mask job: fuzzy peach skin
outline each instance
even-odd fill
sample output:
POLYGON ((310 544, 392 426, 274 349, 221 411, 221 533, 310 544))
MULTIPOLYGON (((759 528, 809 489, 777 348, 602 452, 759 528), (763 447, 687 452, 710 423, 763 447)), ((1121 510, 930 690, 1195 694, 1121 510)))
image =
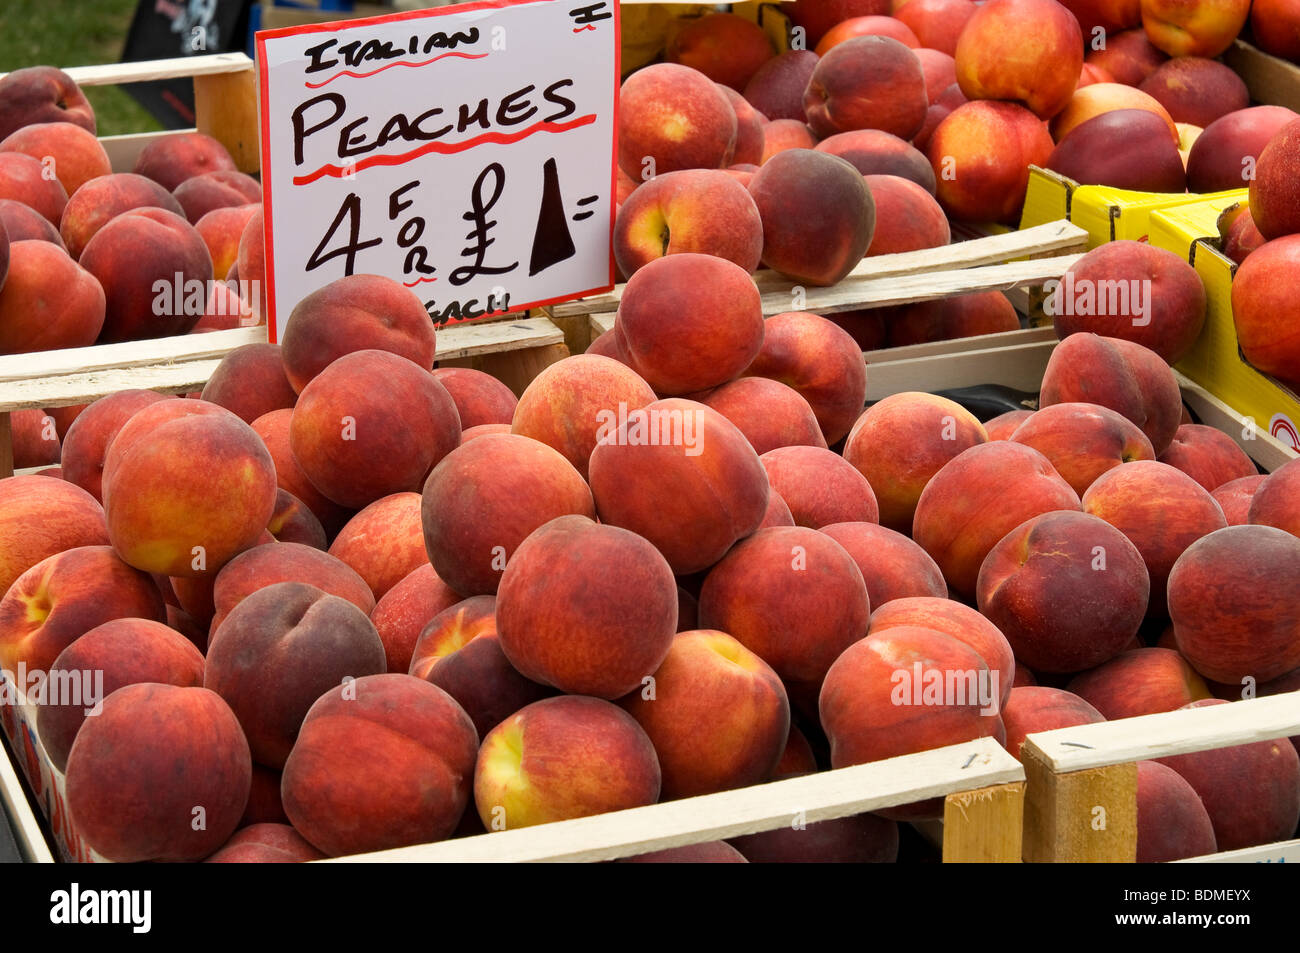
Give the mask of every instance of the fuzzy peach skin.
POLYGON ((894 600, 912 597, 930 597, 947 598, 947 587, 939 567, 930 556, 906 535, 873 523, 863 522, 842 522, 823 526, 819 529, 842 545, 858 565, 867 586, 870 604, 877 607, 894 600))
POLYGON ((1214 681, 1240 685, 1247 676, 1262 684, 1300 667, 1300 608, 1287 594, 1292 591, 1300 568, 1300 539, 1274 527, 1249 525, 1224 528, 1192 543, 1177 560, 1169 574, 1169 608, 1177 648, 1200 674, 1214 681))
POLYGON ((107 154, 93 133, 73 122, 47 122, 24 126, 0 141, 0 152, 16 152, 23 153, 43 162, 48 161, 55 176, 70 197, 83 183, 99 176, 110 174, 112 170, 107 154))
POLYGON ((0 80, 0 137, 7 137, 20 128, 31 124, 70 121, 93 134, 97 131, 93 108, 75 81, 62 71, 50 66, 36 66, 13 71, 0 80))
POLYGON ((151 207, 164 209, 183 217, 183 209, 171 194, 156 182, 132 173, 114 173, 96 178, 81 187, 69 200, 57 224, 64 243, 70 256, 78 260, 89 242, 102 227, 122 213, 136 208, 151 207))
POLYGON ((645 539, 617 526, 596 523, 581 515, 566 515, 545 523, 520 544, 507 566, 497 592, 497 623, 503 652, 518 671, 529 679, 572 693, 614 699, 634 690, 659 666, 668 651, 676 628, 678 603, 676 583, 666 560, 645 539))
POLYGON ((410 492, 393 494, 376 501, 355 514, 335 537, 328 552, 354 569, 366 582, 377 599, 381 599, 394 587, 416 569, 428 564, 421 523, 421 494, 410 492))
POLYGON ((709 77, 692 68, 674 63, 657 63, 637 71, 622 83, 619 100, 618 164, 627 175, 637 181, 668 172, 694 168, 717 169, 729 165, 734 154, 737 135, 737 118, 726 97, 709 77))
POLYGON ((1224 485, 1221 489, 1257 480, 1247 513, 1250 524, 1276 527, 1300 538, 1300 466, 1293 460, 1279 468, 1266 477, 1247 478, 1224 485))
POLYGON ((69 754, 66 776, 67 813, 81 839, 104 857, 117 862, 202 860, 226 842, 238 825, 250 793, 251 765, 248 746, 234 714, 219 696, 205 688, 143 683, 124 686, 105 698, 102 713, 83 724, 69 754))
POLYGON ((431 620, 444 610, 462 601, 462 597, 439 578, 431 565, 426 562, 413 569, 378 599, 370 617, 385 647, 388 673, 405 673, 411 669, 414 649, 421 635, 431 620))
POLYGON ((1155 460, 1155 454, 1149 439, 1134 423, 1114 411, 1099 405, 1083 403, 1061 403, 1042 408, 1022 423, 1008 439, 1032 447, 1045 455, 1061 475, 1081 497, 1097 478, 1113 468, 1138 460, 1155 460))
POLYGON ((918 501, 913 524, 913 538, 936 560, 951 588, 960 595, 974 596, 981 565, 991 549, 1009 532, 1031 517, 1055 510, 1079 510, 1079 496, 1055 470, 1047 458, 1031 448, 1007 440, 970 447, 949 461, 927 484, 918 501), (1012 497, 1006 491, 1010 485, 1018 488, 1012 497))
POLYGON ((203 174, 219 170, 236 170, 235 163, 226 148, 216 139, 205 134, 194 132, 156 139, 142 150, 132 171, 150 178, 172 192, 184 181, 203 174))
POLYGON ((969 18, 958 39, 954 54, 958 82, 967 98, 1018 101, 1046 121, 1063 109, 1075 90, 1083 63, 1083 38, 1078 22, 1069 10, 1055 0, 988 0, 969 18))
POLYGON ((51 481, 38 475, 20 475, 0 480, 0 590, 7 592, 14 580, 47 557, 81 546, 106 546, 109 542, 103 511, 98 502, 81 488, 63 480, 51 481))
POLYGON ((1180 0, 1141 0, 1142 25, 1152 44, 1171 56, 1217 57, 1233 43, 1245 24, 1251 5, 1250 0, 1201 0, 1191 3, 1180 0))
POLYGON ((231 351, 222 359, 203 388, 201 398, 230 410, 248 424, 274 410, 294 407, 297 397, 285 374, 280 345, 260 342, 241 346, 231 351))
POLYGON ((1293 299, 1285 295, 1286 284, 1300 273, 1300 235, 1288 235, 1260 245, 1242 264, 1232 283, 1232 313, 1239 344, 1248 361, 1254 368, 1300 387, 1300 336, 1295 327, 1296 306, 1293 299))
POLYGON ((262 588, 284 582, 304 583, 350 602, 368 617, 373 610, 376 602, 369 586, 353 569, 336 557, 313 547, 297 543, 277 542, 257 546, 235 557, 217 572, 213 587, 214 613, 212 624, 214 634, 227 616, 245 599, 262 588))
POLYGON ((1068 690, 1032 685, 1013 687, 1001 715, 1006 731, 1006 748, 1015 758, 1020 758, 1020 751, 1027 735, 1032 733, 1101 722, 1107 720, 1091 704, 1068 690))
POLYGON ((1252 460, 1230 436, 1215 428, 1204 425, 1184 424, 1178 428, 1172 443, 1157 459, 1184 472, 1210 492, 1230 481, 1255 475, 1258 471, 1252 460))
POLYGON ((1078 675, 1069 682, 1069 690, 1083 698, 1112 720, 1175 710, 1197 700, 1210 697, 1210 691, 1204 681, 1178 652, 1165 648, 1146 647, 1127 651, 1098 667, 1078 675))
POLYGON ((803 104, 804 91, 819 60, 818 55, 809 49, 786 51, 760 66, 741 92, 746 100, 756 109, 773 122, 782 121, 796 122, 802 126, 806 120, 803 104))
POLYGON ((203 863, 297 863, 324 859, 326 855, 317 850, 289 825, 276 823, 259 823, 242 827, 217 851, 206 859, 203 863))
POLYGON ((310 706, 284 769, 281 787, 285 811, 294 828, 315 847, 331 857, 426 843, 450 837, 470 798, 478 738, 468 714, 442 689, 407 674, 369 675, 330 689, 310 706))
POLYGON ((822 138, 836 133, 865 128, 880 129, 909 140, 920 130, 929 104, 924 75, 919 60, 906 45, 893 38, 877 35, 865 35, 847 39, 822 55, 811 76, 804 94, 804 106, 808 122, 814 133, 822 138))
POLYGON ((448 392, 456 406, 463 430, 485 424, 510 424, 518 403, 516 396, 505 384, 485 372, 463 367, 445 367, 433 369, 432 375, 448 392))
POLYGON ((873 491, 867 479, 841 456, 821 447, 791 446, 768 451, 761 458, 772 488, 779 493, 789 509, 796 524, 816 529, 836 522, 857 521, 874 523, 879 521, 879 508, 873 491))
POLYGON ((559 452, 536 440, 513 434, 485 436, 450 452, 431 472, 421 493, 421 519, 426 551, 440 578, 465 597, 495 593, 510 556, 533 531, 558 516, 573 514, 595 519, 596 511, 592 493, 578 472, 559 452))
POLYGON ((880 508, 880 523, 901 532, 910 532, 917 503, 926 485, 947 462, 969 448, 987 442, 987 434, 977 419, 960 405, 946 398, 918 392, 904 392, 887 397, 868 408, 854 424, 844 448, 844 458, 868 479, 880 508))
POLYGON ((700 395, 699 401, 720 413, 738 427, 760 456, 782 447, 801 446, 825 448, 826 442, 811 406, 799 393, 781 382, 759 377, 742 377, 700 395))
POLYGON ((617 706, 601 699, 578 696, 564 696, 535 702, 506 719, 485 737, 474 769, 473 792, 478 815, 487 830, 506 830, 653 804, 660 798, 661 772, 653 743, 633 718, 617 706))
POLYGON ((653 692, 643 688, 626 696, 618 702, 641 725, 655 747, 662 773, 661 798, 672 799, 738 788, 767 781, 781 756, 789 730, 790 708, 784 685, 769 665, 727 633, 697 629, 675 635, 667 656, 653 675, 653 692))
POLYGON ((105 293, 97 278, 68 257, 58 246, 44 240, 22 240, 9 243, 7 276, 0 286, 0 353, 10 354, 86 346, 95 343, 103 328, 106 312, 105 293))
POLYGON ((873 129, 860 129, 833 135, 817 143, 815 150, 837 156, 849 162, 863 175, 892 175, 905 178, 919 185, 932 196, 935 190, 934 172, 924 154, 906 141, 890 133, 873 129))

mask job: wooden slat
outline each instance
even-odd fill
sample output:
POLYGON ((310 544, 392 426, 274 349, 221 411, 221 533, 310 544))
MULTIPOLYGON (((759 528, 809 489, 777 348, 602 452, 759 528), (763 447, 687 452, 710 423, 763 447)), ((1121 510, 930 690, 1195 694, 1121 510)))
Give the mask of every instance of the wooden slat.
POLYGON ((1292 840, 1270 844, 1173 861, 1179 863, 1300 863, 1300 840, 1292 840))
MULTIPOLYGON (((983 384, 996 384, 1027 392, 1037 391, 1049 358, 1057 342, 1053 339, 1019 346, 956 351, 952 353, 907 359, 886 360, 868 365, 866 400, 876 401, 892 394, 907 391, 937 391, 983 384)), ((875 351, 874 355, 888 355, 888 351, 875 351)), ((1026 334, 1022 331, 1007 334, 1026 334)))
POLYGON ((482 862, 599 861, 779 828, 799 821, 806 823, 859 814, 957 792, 1022 781, 1024 768, 991 738, 892 759, 719 793, 578 819, 412 847, 336 859, 328 862, 482 862))
POLYGON ((545 317, 452 326, 437 331, 437 357, 439 361, 470 357, 481 354, 560 344, 564 342, 564 332, 545 317))
POLYGON ((219 359, 104 370, 87 373, 9 382, 0 385, 0 392, 3 396, 3 406, 7 409, 51 408, 92 402, 104 396, 128 389, 149 389, 172 394, 200 391, 220 363, 219 359))
POLYGON ((1300 691, 1280 695, 1233 702, 1229 704, 1181 710, 1031 734, 1027 738, 1021 754, 1028 750, 1051 770, 1058 773, 1075 772, 1129 762, 1161 758, 1222 747, 1289 737, 1300 733, 1300 691))
MULTIPOLYGON (((806 288, 806 295, 811 300, 814 294, 841 288, 862 279, 884 279, 948 270, 981 267, 1027 256, 1057 253, 1081 253, 1086 250, 1087 232, 1068 222, 1059 221, 1028 229, 925 250, 866 258, 840 283, 830 289, 806 288)), ((615 310, 626 285, 618 285, 611 292, 553 306, 556 317, 615 310)), ((772 271, 760 271, 753 277, 762 292, 779 291, 787 296, 796 283, 772 271)), ((821 310, 810 305, 802 310, 821 310)), ((779 310, 792 310, 788 305, 779 310)), ((1017 286, 1007 285, 1005 291, 1017 286)), ((1058 273, 1046 277, 1060 277, 1058 273)))
POLYGON ((53 863, 54 859, 47 843, 43 832, 28 802, 23 785, 6 750, 0 745, 0 800, 13 826, 19 848, 27 862, 44 863, 53 863))
POLYGON ((1022 747, 1021 756, 1027 776, 1023 841, 1024 861, 1034 863, 1063 862, 1135 862, 1137 838, 1137 769, 1135 764, 1122 764, 1062 774, 1056 773, 1032 752, 1028 756, 1022 747))
POLYGON ((1012 782, 973 791, 950 794, 946 797, 942 838, 943 859, 945 863, 1018 863, 1021 859, 1025 782, 1012 782))
POLYGON ((105 370, 120 369, 170 362, 180 362, 224 357, 230 351, 247 344, 264 342, 268 339, 265 325, 132 342, 14 355, 0 356, 0 407, 4 406, 5 382, 25 381, 38 376, 50 377, 105 370))
POLYGON ((1258 464, 1271 472, 1300 455, 1294 450, 1271 435, 1266 422, 1255 421, 1253 426, 1248 426, 1248 421, 1222 400, 1180 373, 1174 372, 1182 391, 1183 398, 1202 422, 1226 433, 1258 464))
MULTIPOLYGON (((171 79, 254 70, 254 62, 243 52, 230 52, 136 62, 74 67, 68 67, 62 70, 81 86, 115 85, 165 79, 171 79)), ((0 73, 0 78, 7 74, 0 73)))

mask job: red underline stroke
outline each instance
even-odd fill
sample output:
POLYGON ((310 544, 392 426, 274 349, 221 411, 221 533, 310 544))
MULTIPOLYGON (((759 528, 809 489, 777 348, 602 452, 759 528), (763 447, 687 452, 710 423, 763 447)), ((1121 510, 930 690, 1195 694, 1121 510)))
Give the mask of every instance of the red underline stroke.
POLYGON ((364 73, 358 73, 347 69, 339 72, 318 83, 305 81, 305 87, 312 89, 318 89, 343 76, 348 76, 356 78, 366 78, 377 74, 394 67, 400 66, 416 68, 429 65, 447 57, 458 57, 468 59, 480 59, 489 55, 488 53, 474 54, 469 54, 461 52, 448 52, 422 62, 413 62, 401 61, 390 63, 370 72, 364 73))

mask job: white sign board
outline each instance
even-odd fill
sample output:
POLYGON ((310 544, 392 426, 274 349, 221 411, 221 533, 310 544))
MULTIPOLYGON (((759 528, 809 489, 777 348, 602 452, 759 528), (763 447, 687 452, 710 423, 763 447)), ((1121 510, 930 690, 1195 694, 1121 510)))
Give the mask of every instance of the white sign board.
POLYGON ((503 314, 610 289, 615 281, 611 241, 616 174, 615 147, 619 44, 617 0, 538 0, 516 3, 480 2, 373 18, 260 32, 256 36, 261 89, 262 168, 266 221, 267 291, 271 340, 278 340, 293 307, 306 295, 345 274, 366 273, 387 276, 414 290, 438 325, 503 314))

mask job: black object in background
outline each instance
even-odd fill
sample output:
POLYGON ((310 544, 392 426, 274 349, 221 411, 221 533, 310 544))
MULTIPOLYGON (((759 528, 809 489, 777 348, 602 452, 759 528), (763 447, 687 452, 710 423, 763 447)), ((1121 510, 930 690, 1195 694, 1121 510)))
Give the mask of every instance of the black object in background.
MULTIPOLYGON (((132 62, 245 50, 249 13, 254 0, 141 0, 131 23, 121 62, 132 62)), ((184 129, 195 125, 193 87, 189 78, 129 84, 123 88, 158 120, 166 129, 184 129)))

